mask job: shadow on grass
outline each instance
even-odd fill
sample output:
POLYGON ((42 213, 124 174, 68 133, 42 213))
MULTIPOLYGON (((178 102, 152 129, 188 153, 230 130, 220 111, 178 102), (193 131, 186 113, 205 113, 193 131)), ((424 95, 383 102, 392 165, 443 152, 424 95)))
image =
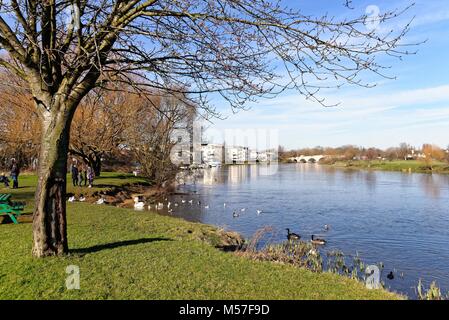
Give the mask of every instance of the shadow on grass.
POLYGON ((128 246, 141 244, 154 242, 165 241, 174 241, 171 239, 167 238, 163 238, 157 237, 159 238, 146 238, 131 240, 122 241, 104 244, 100 245, 96 245, 91 247, 76 249, 72 249, 71 248, 70 253, 77 254, 86 254, 98 252, 100 251, 113 249, 128 246))

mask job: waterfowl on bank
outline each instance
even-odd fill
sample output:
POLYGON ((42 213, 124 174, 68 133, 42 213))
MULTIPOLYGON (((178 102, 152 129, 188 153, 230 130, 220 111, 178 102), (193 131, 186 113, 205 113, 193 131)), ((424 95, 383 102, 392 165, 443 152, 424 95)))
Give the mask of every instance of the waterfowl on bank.
POLYGON ((140 209, 138 210, 144 209, 145 205, 145 204, 142 200, 141 202, 141 197, 137 196, 134 199, 134 208, 136 209, 140 209))
POLYGON ((288 228, 286 228, 287 232, 288 232, 287 237, 288 240, 300 240, 301 236, 295 233, 290 232, 290 229, 288 228))
POLYGON ((392 270, 387 276, 387 277, 389 280, 393 280, 394 279, 394 275, 392 270))
POLYGON ((316 238, 313 234, 311 237, 311 242, 314 244, 320 245, 324 245, 328 242, 326 240, 321 238, 316 238))

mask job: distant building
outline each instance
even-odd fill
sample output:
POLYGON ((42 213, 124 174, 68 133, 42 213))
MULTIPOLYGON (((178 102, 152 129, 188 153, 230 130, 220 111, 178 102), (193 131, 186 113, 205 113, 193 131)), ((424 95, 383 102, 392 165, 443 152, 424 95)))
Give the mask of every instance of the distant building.
POLYGON ((225 160, 225 156, 224 145, 220 144, 202 144, 201 147, 201 162, 204 164, 222 164, 225 160))
POLYGON ((238 146, 226 146, 225 149, 225 162, 228 164, 243 164, 248 162, 249 160, 249 149, 248 147, 238 146))

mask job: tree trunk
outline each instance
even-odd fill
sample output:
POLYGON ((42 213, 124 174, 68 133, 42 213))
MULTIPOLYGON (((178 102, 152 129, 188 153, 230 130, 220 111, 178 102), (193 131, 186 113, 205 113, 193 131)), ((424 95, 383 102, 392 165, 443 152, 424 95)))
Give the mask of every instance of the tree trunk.
POLYGON ((55 255, 60 255, 68 252, 68 247, 66 221, 66 193, 67 155, 68 151, 71 116, 59 112, 59 114, 49 114, 44 116, 43 125, 43 133, 39 163, 38 176, 38 184, 35 195, 35 209, 33 217, 33 248, 32 252, 34 256, 41 257, 55 255))
POLYGON ((96 177, 100 177, 101 173, 102 164, 101 157, 101 156, 97 156, 95 160, 94 161, 93 166, 94 172, 96 177))

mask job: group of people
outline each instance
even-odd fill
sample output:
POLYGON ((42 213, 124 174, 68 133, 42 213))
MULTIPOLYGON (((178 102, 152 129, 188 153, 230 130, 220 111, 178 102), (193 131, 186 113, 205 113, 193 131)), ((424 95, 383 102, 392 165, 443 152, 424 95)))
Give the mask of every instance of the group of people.
MULTIPOLYGON (((13 180, 13 184, 12 189, 16 189, 19 187, 18 180, 20 172, 20 169, 18 164, 16 160, 12 158, 11 166, 10 175, 12 182, 13 180)), ((3 172, 1 176, 0 176, 0 183, 3 183, 5 187, 10 187, 10 182, 9 178, 3 172)))
POLYGON ((95 175, 94 170, 89 166, 82 166, 78 167, 78 164, 74 162, 71 166, 72 182, 74 187, 79 186, 88 186, 90 189, 93 185, 93 183, 95 175))

